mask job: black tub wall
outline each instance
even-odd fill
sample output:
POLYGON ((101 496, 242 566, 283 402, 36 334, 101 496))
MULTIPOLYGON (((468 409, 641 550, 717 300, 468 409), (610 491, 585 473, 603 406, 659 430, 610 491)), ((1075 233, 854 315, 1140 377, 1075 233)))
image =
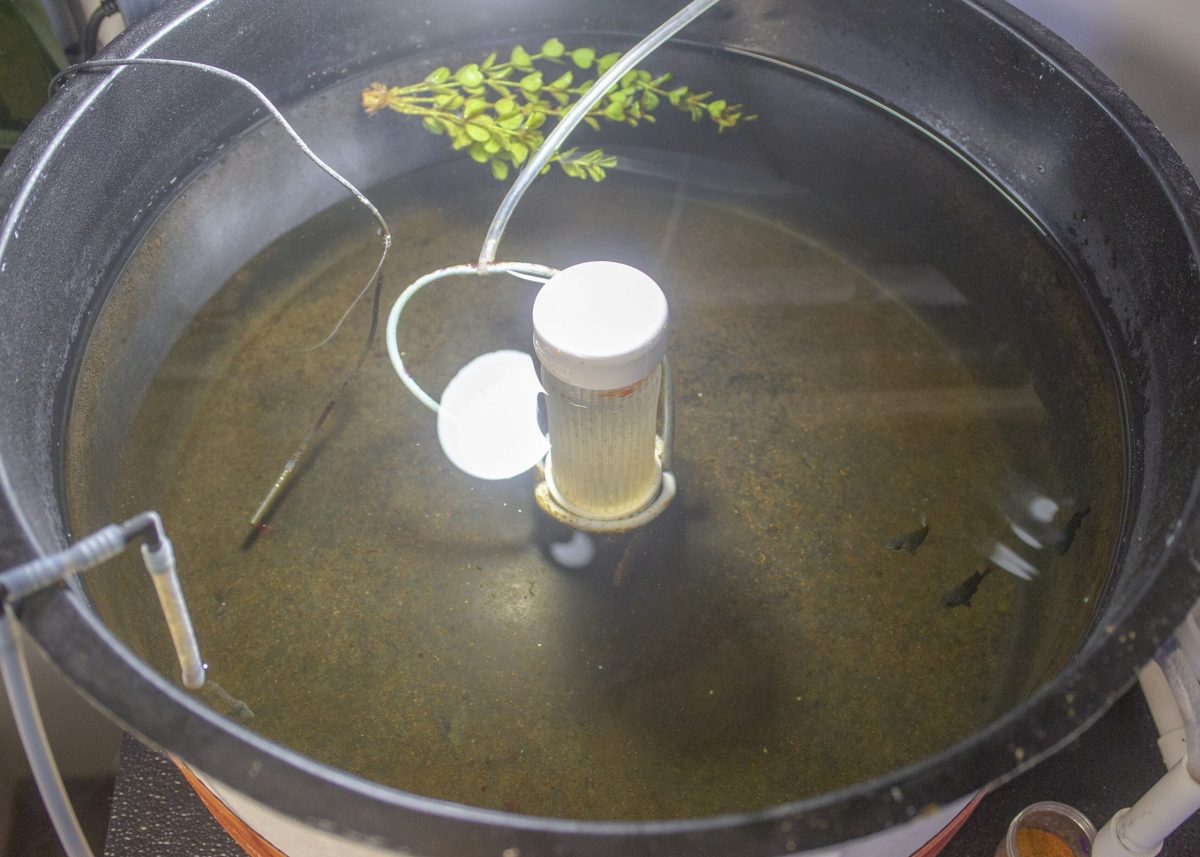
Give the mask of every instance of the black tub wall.
POLYGON ((1195 50, 1200 38, 1200 0, 1156 0, 1152 3, 1122 0, 1009 0, 1012 4, 1049 27, 1091 59, 1104 72, 1120 85, 1160 128, 1195 176, 1200 172, 1200 98, 1195 97, 1200 80, 1200 51, 1195 50))
MULTIPOLYGON (((1194 95, 1200 88, 1200 55, 1193 46, 1200 43, 1200 0, 1164 0, 1148 5, 1135 0, 1094 0, 1086 5, 1073 0, 1012 0, 1013 4, 1042 21, 1076 45, 1132 96, 1161 128, 1194 172, 1200 172, 1200 101, 1194 95)), ((38 658, 34 664, 39 693, 52 714, 49 726, 66 777, 103 771, 115 757, 115 730, 78 697, 71 694, 57 675, 38 658)), ((6 708, 0 705, 0 847, 6 842, 7 798, 13 780, 22 775, 21 756, 6 708)), ((0 854, 11 854, 14 843, 0 854)))

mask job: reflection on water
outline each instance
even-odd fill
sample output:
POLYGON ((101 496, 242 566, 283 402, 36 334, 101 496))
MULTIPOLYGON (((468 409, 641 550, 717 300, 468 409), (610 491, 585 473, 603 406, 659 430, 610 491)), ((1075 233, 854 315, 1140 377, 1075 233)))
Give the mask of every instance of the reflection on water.
POLYGON ((1023 580, 1032 581, 1043 567, 1053 568, 1053 556, 1065 556, 1070 550, 1092 508, 1070 497, 1055 498, 1044 494, 1036 487, 1014 478, 1007 490, 997 493, 998 510, 1010 531, 993 542, 986 555, 992 563, 1023 580))
MULTIPOLYGON (((486 483, 463 475, 441 455, 433 419, 400 385, 379 342, 321 432, 304 467, 258 538, 244 544, 247 517, 359 348, 357 332, 313 353, 297 348, 323 336, 373 266, 373 237, 347 205, 319 216, 251 261, 202 311, 175 347, 141 406, 116 485, 75 490, 118 518, 124 509, 157 508, 169 523, 201 642, 222 697, 209 703, 257 731, 324 762, 420 794, 521 812, 584 818, 664 818, 747 810, 812 795, 878 775, 946 747, 1013 706, 1072 652, 1107 569, 1120 494, 1115 411, 1099 345, 1086 322, 1066 323, 1074 289, 1068 274, 1019 213, 916 134, 863 118, 904 170, 880 169, 878 194, 840 193, 822 182, 858 183, 862 171, 806 166, 805 180, 766 181, 762 165, 719 173, 708 161, 644 156, 595 187, 548 179, 533 188, 505 246, 506 255, 561 267, 594 258, 640 266, 664 287, 670 305, 679 495, 661 519, 627 537, 583 537, 547 520, 532 501, 533 475, 486 483), (1072 514, 1091 506, 1063 552, 1072 514), (1043 336, 1048 317, 1063 328, 1055 339, 1043 336)), ((489 350, 529 347, 534 283, 496 278, 444 282, 412 301, 403 320, 406 364, 425 389, 440 392, 463 364, 489 350)), ((471 256, 502 188, 472 167, 448 164, 403 177, 373 192, 399 240, 386 274, 390 288, 471 256)), ((152 660, 159 656, 141 623, 139 579, 97 578, 92 593, 105 619, 152 660)), ((818 152, 831 165, 854 155, 850 143, 818 152)), ((855 141, 853 104, 835 125, 855 141)), ((365 326, 368 308, 358 307, 348 323, 365 326)))

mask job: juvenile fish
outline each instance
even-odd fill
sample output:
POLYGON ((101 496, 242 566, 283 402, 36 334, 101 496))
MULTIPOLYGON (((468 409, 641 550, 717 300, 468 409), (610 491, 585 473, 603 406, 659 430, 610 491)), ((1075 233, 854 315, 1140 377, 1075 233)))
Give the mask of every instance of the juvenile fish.
POLYGON ((886 548, 893 551, 905 551, 913 555, 927 537, 929 529, 926 517, 923 513, 921 517, 922 525, 919 529, 897 536, 887 541, 886 548))
POLYGON ((989 565, 981 572, 975 572, 958 586, 942 597, 941 605, 947 609, 961 606, 971 607, 971 601, 983 581, 993 570, 989 565))
POLYGON ((1075 512, 1067 522, 1064 528, 1062 535, 1058 538, 1056 546, 1058 555, 1065 555, 1072 545, 1077 532, 1084 518, 1091 512, 1090 506, 1080 511, 1075 512))

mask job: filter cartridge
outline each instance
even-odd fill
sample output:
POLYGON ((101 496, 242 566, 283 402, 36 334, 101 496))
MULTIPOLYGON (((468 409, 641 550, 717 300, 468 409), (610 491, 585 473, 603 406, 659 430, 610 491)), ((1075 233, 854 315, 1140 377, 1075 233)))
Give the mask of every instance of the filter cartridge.
POLYGON ((569 267, 551 278, 540 290, 533 308, 534 347, 541 364, 541 380, 546 391, 550 450, 545 467, 547 485, 554 500, 573 515, 598 520, 615 520, 638 513, 659 495, 663 469, 656 453, 656 419, 666 346, 668 310, 665 296, 655 281, 641 271, 621 263, 597 261, 569 267))

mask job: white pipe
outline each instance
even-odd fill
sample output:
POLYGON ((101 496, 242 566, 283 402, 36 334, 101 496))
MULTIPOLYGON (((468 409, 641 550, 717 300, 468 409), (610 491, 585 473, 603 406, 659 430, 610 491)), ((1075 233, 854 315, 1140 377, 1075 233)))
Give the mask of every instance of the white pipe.
POLYGON ((1200 784, 1189 774, 1185 762, 1179 762, 1132 807, 1118 813, 1100 830, 1093 847, 1093 857, 1152 857, 1160 852, 1165 839, 1196 812, 1200 809, 1200 784))
POLYGON ((1161 852, 1165 839, 1200 809, 1200 688, 1196 683, 1200 673, 1200 604, 1196 604, 1176 631, 1174 639, 1148 664, 1139 671, 1138 678, 1159 734, 1159 748, 1170 769, 1133 807, 1119 811, 1102 827, 1093 844, 1093 857, 1153 857, 1161 852))
POLYGON ((1183 652, 1176 646, 1171 645, 1165 652, 1161 650, 1155 657, 1166 681, 1173 694, 1180 713, 1186 738, 1186 762, 1189 772, 1194 779, 1200 779, 1200 684, 1193 673, 1183 652))
POLYGON ((1186 736, 1183 720, 1173 693, 1159 665, 1152 660, 1138 672, 1138 681, 1149 708, 1159 736, 1158 745, 1166 768, 1170 769, 1186 756, 1186 736))
POLYGON ((1154 853, 1162 844, 1164 840, 1200 808, 1200 785, 1187 770, 1186 763, 1176 765, 1147 792, 1117 823, 1116 830, 1119 838, 1128 845, 1145 854, 1154 853))
POLYGON ((1175 635, 1180 647, 1186 658, 1194 674, 1200 679, 1200 602, 1191 610, 1177 629, 1175 635))
POLYGON ((1161 846, 1148 854, 1144 852, 1133 850, 1119 839, 1117 833, 1117 828, 1130 811, 1128 807, 1117 812, 1099 832, 1093 841, 1091 853, 1092 857, 1153 857, 1161 852, 1161 846))

